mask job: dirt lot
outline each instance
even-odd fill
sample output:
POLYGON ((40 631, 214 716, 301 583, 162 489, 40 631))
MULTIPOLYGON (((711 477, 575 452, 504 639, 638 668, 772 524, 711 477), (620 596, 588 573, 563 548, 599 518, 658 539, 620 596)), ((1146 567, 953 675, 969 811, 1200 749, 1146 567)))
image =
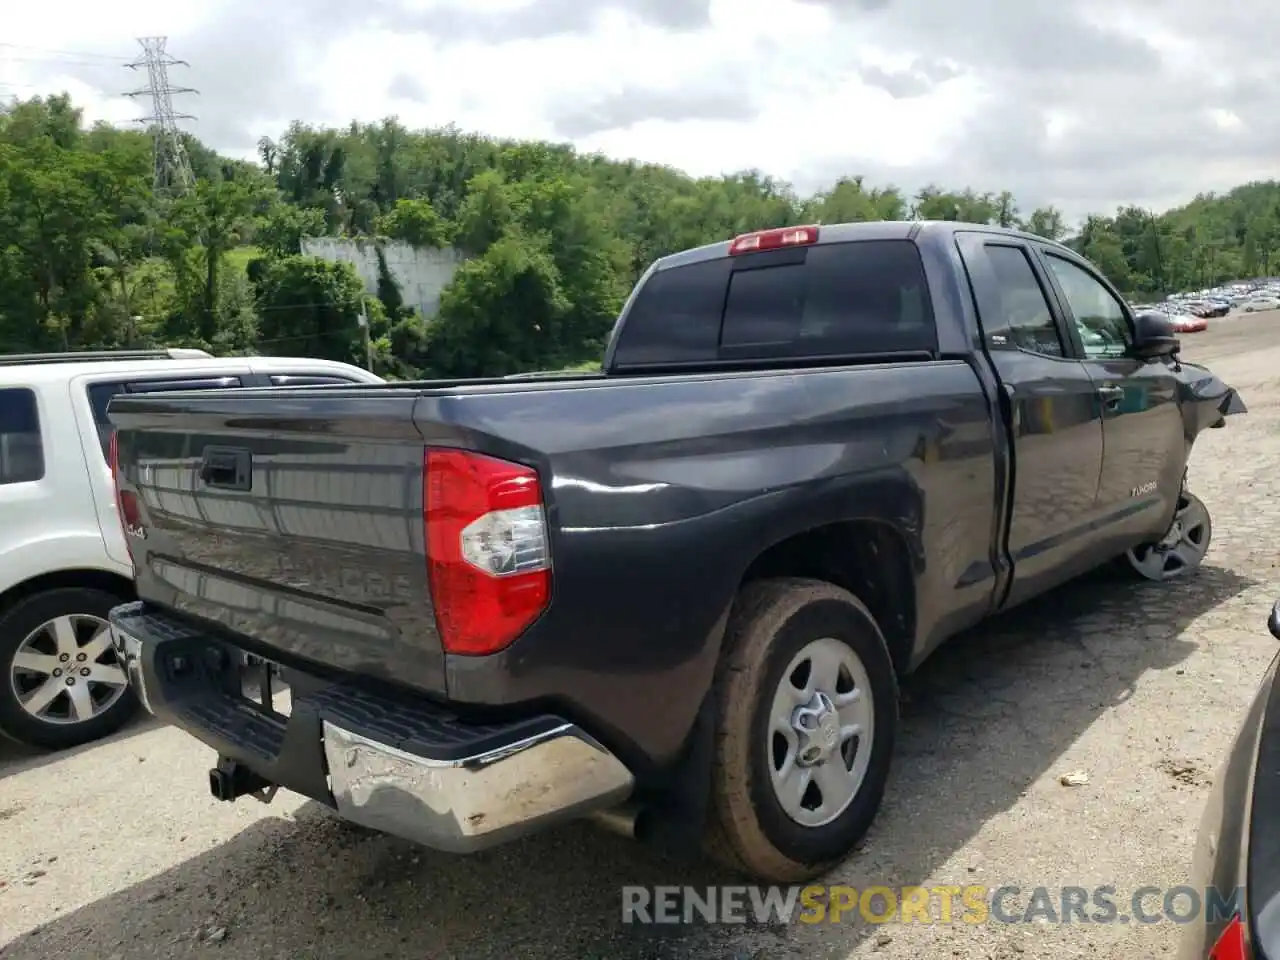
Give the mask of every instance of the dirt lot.
MULTIPOLYGON (((464 860, 345 830, 312 804, 282 795, 271 805, 211 801, 204 779, 210 752, 177 732, 144 724, 111 741, 72 754, 46 757, 0 746, 0 950, 6 960, 211 956, 240 960, 313 957, 511 958, 674 957, 708 960, 786 957, 1148 957, 1170 955, 1179 932, 1176 924, 950 924, 642 928, 620 924, 622 884, 710 884, 710 874, 663 862, 627 842, 579 825, 464 860)), ((1115 886, 1123 910, 1133 889, 1183 882, 1206 791, 1274 647, 1264 617, 1280 590, 1274 532, 1280 529, 1280 500, 1274 496, 1280 449, 1280 313, 1215 323, 1215 331, 1185 338, 1187 359, 1208 361, 1247 398, 1251 414, 1203 437, 1194 455, 1191 483, 1213 512, 1216 537, 1205 569, 1184 585, 1135 587, 1103 579, 1082 581, 948 645, 908 683, 899 758, 883 815, 863 850, 830 880, 850 884, 1115 886), (1086 771, 1086 785, 1063 787, 1062 774, 1086 771)))

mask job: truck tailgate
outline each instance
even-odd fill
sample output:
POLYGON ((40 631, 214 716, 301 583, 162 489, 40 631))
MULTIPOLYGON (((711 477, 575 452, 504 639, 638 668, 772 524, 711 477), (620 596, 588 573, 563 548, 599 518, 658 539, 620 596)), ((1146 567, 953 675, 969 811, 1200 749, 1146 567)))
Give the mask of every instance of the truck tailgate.
POLYGON ((108 413, 117 430, 117 454, 122 487, 136 492, 145 537, 130 537, 141 599, 233 633, 254 653, 289 664, 326 666, 434 692, 444 692, 443 657, 428 588, 423 527, 423 440, 412 419, 418 391, 378 386, 242 392, 218 395, 188 393, 115 398, 108 413))

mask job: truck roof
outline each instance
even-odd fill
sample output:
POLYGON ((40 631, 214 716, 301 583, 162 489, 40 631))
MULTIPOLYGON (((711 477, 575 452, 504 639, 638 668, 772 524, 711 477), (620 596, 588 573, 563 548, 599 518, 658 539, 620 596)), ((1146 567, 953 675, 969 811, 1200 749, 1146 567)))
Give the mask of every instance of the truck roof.
MULTIPOLYGON (((980 230, 1050 245, 1070 251, 1061 244, 1043 237, 1015 229, 967 222, 928 220, 905 221, 872 221, 854 223, 818 224, 819 234, 815 245, 839 243, 863 240, 897 240, 950 235, 959 231, 980 230)), ((659 258, 651 268, 656 271, 706 260, 727 256, 734 238, 727 239, 659 258)))

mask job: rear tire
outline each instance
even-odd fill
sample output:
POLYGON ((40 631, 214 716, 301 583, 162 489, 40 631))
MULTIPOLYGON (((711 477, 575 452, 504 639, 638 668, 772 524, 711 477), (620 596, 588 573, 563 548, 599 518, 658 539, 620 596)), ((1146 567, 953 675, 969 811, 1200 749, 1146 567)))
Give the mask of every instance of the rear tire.
POLYGON ((820 875, 845 858, 868 831, 880 807, 888 777, 897 724, 897 679, 885 641, 870 611, 851 593, 823 581, 787 578, 753 582, 743 587, 730 620, 716 680, 717 724, 709 820, 704 843, 707 854, 725 866, 765 882, 794 884, 820 875))
POLYGON ((124 601, 116 595, 99 589, 70 587, 47 590, 22 599, 0 618, 0 732, 26 745, 61 750, 92 742, 115 732, 136 715, 139 705, 133 690, 101 681, 124 676, 107 641, 105 649, 98 651, 109 611, 124 601), (56 685, 61 690, 40 712, 34 706, 42 688, 52 693, 56 685), (81 686, 75 690, 84 719, 77 719, 77 708, 68 679, 81 686), (46 665, 58 671, 57 678, 45 670, 46 665))

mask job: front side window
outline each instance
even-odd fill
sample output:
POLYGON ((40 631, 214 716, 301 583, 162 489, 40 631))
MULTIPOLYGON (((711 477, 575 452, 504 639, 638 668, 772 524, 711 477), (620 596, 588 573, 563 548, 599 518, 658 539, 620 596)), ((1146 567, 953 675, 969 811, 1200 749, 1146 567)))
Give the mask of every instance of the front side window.
POLYGON ((38 481, 44 477, 45 467, 38 406, 34 392, 26 388, 0 388, 0 485, 38 481))
POLYGON ((1045 259, 1067 300, 1081 338, 1086 356, 1093 358, 1112 358, 1125 356, 1132 341, 1129 325, 1123 307, 1107 288, 1087 271, 1066 259, 1047 253, 1045 259))

